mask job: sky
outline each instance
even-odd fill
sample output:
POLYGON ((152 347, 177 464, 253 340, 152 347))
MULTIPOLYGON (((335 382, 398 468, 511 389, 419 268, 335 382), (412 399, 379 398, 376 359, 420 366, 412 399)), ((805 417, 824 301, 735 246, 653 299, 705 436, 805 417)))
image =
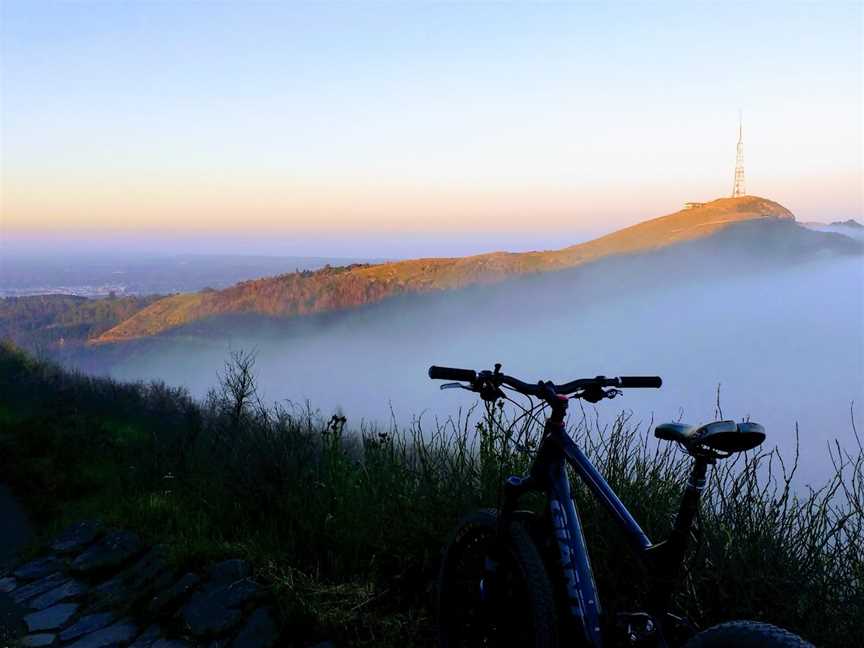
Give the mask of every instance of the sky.
POLYGON ((392 257, 560 247, 731 192, 739 107, 743 112, 747 192, 779 201, 805 222, 862 218, 863 20, 861 3, 660 3, 182 2, 62 2, 2 0, 0 244, 56 248, 196 251, 392 257))

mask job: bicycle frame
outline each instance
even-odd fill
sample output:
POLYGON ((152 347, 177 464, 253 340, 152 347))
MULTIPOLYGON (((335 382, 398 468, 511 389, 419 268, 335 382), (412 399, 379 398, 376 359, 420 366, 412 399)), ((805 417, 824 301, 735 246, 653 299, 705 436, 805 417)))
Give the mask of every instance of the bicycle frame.
POLYGON ((637 555, 653 569, 654 587, 651 612, 659 630, 657 646, 667 645, 663 638, 666 610, 676 578, 684 559, 689 532, 705 483, 708 458, 696 456, 691 477, 688 483, 673 530, 667 539, 657 544, 653 543, 590 460, 565 431, 564 422, 567 406, 567 399, 561 396, 559 401, 552 404, 552 412, 545 426, 543 437, 527 478, 511 477, 506 481, 501 516, 502 529, 508 525, 519 497, 529 491, 541 491, 547 494, 550 518, 558 549, 569 612, 586 645, 598 648, 603 647, 602 611, 579 515, 572 497, 566 467, 570 465, 592 494, 611 515, 628 540, 637 555))

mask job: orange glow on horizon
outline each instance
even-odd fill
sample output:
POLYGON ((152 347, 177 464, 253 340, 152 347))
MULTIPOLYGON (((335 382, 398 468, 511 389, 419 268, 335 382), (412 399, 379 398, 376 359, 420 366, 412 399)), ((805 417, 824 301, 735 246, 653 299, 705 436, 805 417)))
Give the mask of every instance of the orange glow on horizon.
MULTIPOLYGON (((115 180, 100 186, 70 181, 4 183, 0 227, 5 235, 47 232, 164 232, 248 233, 433 232, 527 231, 540 227, 565 230, 618 228, 679 210, 686 200, 710 200, 724 195, 697 189, 672 191, 654 186, 606 187, 515 186, 506 188, 420 185, 391 187, 376 182, 335 184, 287 182, 232 183, 200 180, 186 183, 163 182, 158 185, 115 180)), ((762 179, 770 190, 752 192, 786 205, 802 220, 822 220, 835 217, 833 211, 851 202, 842 190, 855 184, 848 178, 821 178, 823 196, 818 205, 802 196, 794 185, 781 192, 779 187, 788 183, 762 179)))

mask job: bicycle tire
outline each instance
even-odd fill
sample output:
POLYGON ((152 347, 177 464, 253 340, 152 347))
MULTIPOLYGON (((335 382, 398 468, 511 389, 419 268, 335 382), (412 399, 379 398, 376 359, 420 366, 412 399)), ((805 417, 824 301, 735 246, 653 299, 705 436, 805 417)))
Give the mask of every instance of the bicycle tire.
POLYGON ((737 620, 716 625, 701 632, 693 637, 685 644, 684 648, 723 648, 733 646, 740 648, 813 648, 813 644, 786 630, 766 623, 744 620, 737 620))
POLYGON ((558 645, 556 613, 552 586, 540 555, 525 526, 519 521, 512 522, 501 552, 501 567, 506 573, 498 577, 508 579, 507 600, 484 613, 482 606, 491 604, 482 602, 482 581, 476 579, 476 568, 488 549, 498 539, 498 512, 494 509, 482 509, 463 518, 444 550, 438 581, 438 628, 440 648, 453 648, 476 645, 519 645, 528 648, 554 648, 558 645))

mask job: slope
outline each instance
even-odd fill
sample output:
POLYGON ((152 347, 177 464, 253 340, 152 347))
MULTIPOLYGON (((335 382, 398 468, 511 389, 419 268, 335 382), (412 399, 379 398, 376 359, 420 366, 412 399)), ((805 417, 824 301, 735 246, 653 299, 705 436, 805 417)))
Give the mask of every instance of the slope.
POLYGON ((610 256, 649 251, 708 236, 734 223, 763 219, 795 220, 792 213, 776 202, 753 196, 715 200, 696 208, 684 210, 637 224, 591 241, 559 250, 521 253, 498 252, 462 258, 428 258, 373 265, 358 265, 287 274, 238 284, 225 290, 178 294, 161 299, 93 340, 100 343, 121 341, 155 335, 206 317, 232 313, 255 313, 273 316, 288 317, 351 308, 407 293, 422 293, 454 289, 474 284, 497 282, 515 275, 552 271, 575 267, 610 256))

